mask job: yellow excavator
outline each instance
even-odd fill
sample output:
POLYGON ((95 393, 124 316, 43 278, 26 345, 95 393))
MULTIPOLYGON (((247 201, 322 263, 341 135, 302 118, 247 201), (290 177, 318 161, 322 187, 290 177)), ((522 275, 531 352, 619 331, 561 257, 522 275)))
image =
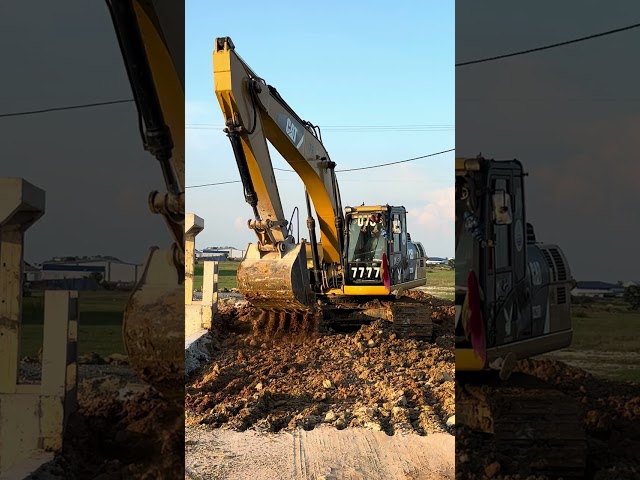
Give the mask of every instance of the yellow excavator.
POLYGON ((149 251, 140 280, 131 295, 125 310, 123 327, 124 341, 131 365, 140 378, 168 397, 178 401, 183 400, 184 356, 181 340, 184 336, 184 170, 184 4, 168 0, 106 0, 118 40, 138 112, 141 139, 145 149, 156 158, 164 177, 166 192, 150 192, 149 205, 152 212, 163 216, 171 234, 172 244, 164 249, 154 246, 149 251))
POLYGON ((252 209, 254 218, 248 221, 248 226, 257 235, 257 242, 249 245, 237 273, 238 289, 252 305, 290 325, 293 318, 321 309, 325 321, 340 320, 361 316, 383 318, 393 322, 399 333, 414 337, 429 337, 431 333, 430 315, 426 307, 401 295, 404 290, 426 285, 426 257, 422 243, 412 242, 407 228, 405 207, 385 205, 348 207, 343 210, 335 167, 322 142, 320 128, 301 119, 274 88, 261 78, 241 59, 229 37, 216 38, 213 54, 215 92, 224 117, 225 131, 231 144, 243 186, 245 199, 252 209), (291 226, 285 217, 266 141, 271 143, 301 179, 305 188, 309 241, 294 238, 291 226), (317 242, 315 211, 321 238, 317 242), (375 299, 384 301, 372 304, 375 299))
POLYGON ((565 255, 558 245, 538 242, 532 224, 526 222, 523 165, 517 160, 499 160, 479 158, 456 158, 456 371, 456 417, 458 425, 465 425, 475 431, 494 435, 497 455, 507 461, 517 460, 522 465, 529 465, 532 473, 581 478, 584 473, 586 458, 586 437, 582 426, 580 406, 569 397, 530 376, 514 372, 517 361, 568 347, 572 341, 570 294, 574 281, 565 255))

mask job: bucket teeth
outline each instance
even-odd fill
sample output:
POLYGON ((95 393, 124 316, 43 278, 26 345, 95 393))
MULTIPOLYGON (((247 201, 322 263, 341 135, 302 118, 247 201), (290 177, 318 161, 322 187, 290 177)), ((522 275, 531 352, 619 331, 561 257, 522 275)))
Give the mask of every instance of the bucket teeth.
POLYGON ((310 311, 301 312, 299 311, 286 311, 262 310, 255 316, 254 327, 254 331, 259 335, 271 338, 288 337, 306 337, 314 334, 317 328, 318 323, 317 321, 318 317, 317 313, 310 311))

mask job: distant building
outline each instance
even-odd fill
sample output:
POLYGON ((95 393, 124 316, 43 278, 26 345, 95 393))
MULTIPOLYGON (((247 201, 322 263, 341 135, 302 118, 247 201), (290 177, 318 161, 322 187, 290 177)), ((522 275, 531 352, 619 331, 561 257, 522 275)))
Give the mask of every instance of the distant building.
POLYGON ((41 280, 41 270, 37 267, 25 261, 23 265, 23 275, 24 281, 29 282, 33 282, 41 280))
POLYGON ((196 259, 208 260, 213 261, 224 261, 228 258, 229 259, 242 259, 244 256, 244 250, 240 250, 233 247, 209 247, 199 251, 196 250, 196 259))
POLYGON ((429 257, 426 261, 427 264, 436 265, 446 265, 448 264, 448 260, 447 258, 437 257, 429 257))
POLYGON ((576 296, 603 297, 624 297, 625 285, 607 283, 598 281, 577 281, 575 288, 571 291, 571 295, 576 296))
POLYGON ((41 280, 48 280, 90 278, 96 274, 100 274, 103 281, 114 283, 132 284, 138 281, 142 272, 142 265, 125 262, 110 256, 98 256, 94 257, 56 257, 41 264, 41 280))

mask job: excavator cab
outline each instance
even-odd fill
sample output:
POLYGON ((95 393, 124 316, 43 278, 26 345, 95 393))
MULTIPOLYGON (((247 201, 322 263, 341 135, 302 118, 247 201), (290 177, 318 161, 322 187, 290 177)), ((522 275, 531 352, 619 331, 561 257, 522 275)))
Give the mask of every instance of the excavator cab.
POLYGON ((389 256, 391 239, 389 235, 389 213, 378 207, 368 209, 362 208, 351 211, 348 207, 346 216, 347 230, 347 251, 345 281, 345 287, 349 286, 360 287, 364 292, 368 287, 379 288, 385 286, 385 274, 389 271, 383 266, 383 262, 387 262, 389 256))
POLYGON ((344 294, 361 295, 388 295, 394 290, 426 285, 426 276, 424 267, 425 259, 424 250, 421 244, 411 242, 406 226, 406 209, 402 206, 363 206, 346 208, 346 267, 344 287, 344 294))

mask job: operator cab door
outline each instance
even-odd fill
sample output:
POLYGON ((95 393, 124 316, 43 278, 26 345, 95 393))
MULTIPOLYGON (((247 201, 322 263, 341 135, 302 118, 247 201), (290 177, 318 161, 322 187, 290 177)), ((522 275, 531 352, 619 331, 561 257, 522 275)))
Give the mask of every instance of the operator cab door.
POLYGON ((494 212, 492 226, 493 238, 495 242, 492 273, 495 296, 493 323, 489 326, 490 337, 494 339, 493 345, 504 345, 530 335, 530 327, 523 320, 528 320, 531 314, 527 314, 529 287, 526 275, 526 243, 524 233, 524 208, 522 200, 522 176, 512 169, 497 169, 491 177, 491 185, 492 197, 489 203, 494 212), (497 220, 496 205, 503 206, 508 218, 497 220))
POLYGON ((511 172, 496 170, 495 174, 491 176, 490 181, 492 195, 488 202, 492 212, 492 220, 491 225, 494 244, 492 259, 492 267, 490 271, 493 275, 493 289, 495 293, 494 314, 490 321, 489 329, 490 345, 500 345, 511 342, 513 338, 513 305, 510 300, 514 282, 513 261, 513 224, 499 224, 495 214, 496 202, 509 203, 511 191, 511 172))
POLYGON ((402 208, 393 208, 391 211, 390 233, 392 241, 390 252, 389 264, 390 272, 390 281, 391 285, 396 285, 403 282, 408 272, 408 265, 405 261, 407 258, 407 240, 406 217, 406 211, 402 208))

